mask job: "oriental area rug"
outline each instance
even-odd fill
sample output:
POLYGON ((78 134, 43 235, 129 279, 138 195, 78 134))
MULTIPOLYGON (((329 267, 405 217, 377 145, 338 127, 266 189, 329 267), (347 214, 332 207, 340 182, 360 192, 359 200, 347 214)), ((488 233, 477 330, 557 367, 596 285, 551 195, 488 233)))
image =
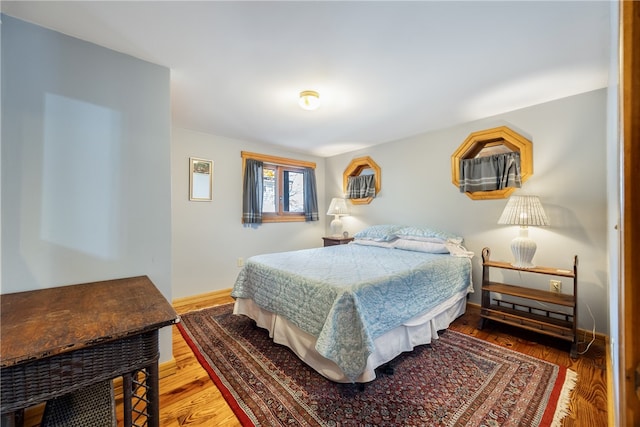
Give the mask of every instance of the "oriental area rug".
POLYGON ((247 317, 232 314, 232 303, 183 314, 178 326, 184 338, 244 426, 511 426, 545 426, 560 425, 562 417, 567 414, 571 390, 575 387, 577 376, 573 371, 454 331, 447 331, 431 344, 417 347, 411 352, 403 353, 393 361, 394 373, 377 372, 377 378, 363 387, 352 384, 339 384, 326 379, 305 364, 286 347, 273 343, 266 330, 258 327, 247 317))

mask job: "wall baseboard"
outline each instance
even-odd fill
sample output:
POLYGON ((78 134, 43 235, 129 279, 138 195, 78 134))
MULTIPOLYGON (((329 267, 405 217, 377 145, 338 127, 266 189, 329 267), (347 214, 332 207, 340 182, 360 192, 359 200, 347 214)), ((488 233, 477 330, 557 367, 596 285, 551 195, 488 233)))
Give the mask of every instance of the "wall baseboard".
POLYGON ((187 311, 190 311, 208 307, 222 303, 225 303, 229 301, 232 288, 224 289, 196 295, 192 296, 174 299, 172 302, 173 308, 179 313, 183 313, 187 311))

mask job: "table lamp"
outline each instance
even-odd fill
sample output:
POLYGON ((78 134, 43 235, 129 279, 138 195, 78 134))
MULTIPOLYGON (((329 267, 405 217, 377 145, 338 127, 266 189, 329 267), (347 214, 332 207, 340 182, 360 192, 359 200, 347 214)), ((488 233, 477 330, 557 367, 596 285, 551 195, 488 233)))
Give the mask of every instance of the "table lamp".
POLYGON ((549 226, 549 220, 537 196, 511 196, 506 205, 498 221, 498 224, 513 225, 520 225, 520 235, 513 239, 511 243, 511 250, 514 256, 515 260, 512 265, 519 268, 533 268, 536 266, 531 262, 536 251, 537 245, 532 239, 528 237, 528 226, 549 226))
POLYGON ((348 215, 348 210, 345 198, 332 198, 327 214, 328 215, 334 215, 334 219, 332 220, 330 224, 332 236, 336 237, 338 236, 342 237, 342 222, 339 217, 348 215))

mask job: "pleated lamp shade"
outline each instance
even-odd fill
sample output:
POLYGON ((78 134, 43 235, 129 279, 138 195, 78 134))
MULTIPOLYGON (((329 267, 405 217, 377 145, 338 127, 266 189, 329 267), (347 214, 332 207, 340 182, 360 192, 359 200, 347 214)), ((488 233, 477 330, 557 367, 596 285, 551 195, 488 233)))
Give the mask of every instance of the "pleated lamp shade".
POLYGON ((327 210, 327 215, 333 215, 334 217, 330 224, 332 236, 340 236, 342 233, 342 221, 340 220, 340 216, 345 216, 349 214, 345 198, 332 198, 328 211, 327 210))
POLYGON ((549 220, 543 208, 538 196, 511 196, 506 205, 498 221, 498 224, 507 225, 538 226, 549 226, 549 220))
POLYGON ((531 268, 535 267, 532 260, 537 248, 536 243, 528 237, 528 226, 549 226, 549 220, 538 197, 536 196, 512 196, 508 201, 498 221, 498 224, 507 225, 520 225, 520 235, 511 241, 511 249, 515 259, 513 266, 521 268, 531 268))

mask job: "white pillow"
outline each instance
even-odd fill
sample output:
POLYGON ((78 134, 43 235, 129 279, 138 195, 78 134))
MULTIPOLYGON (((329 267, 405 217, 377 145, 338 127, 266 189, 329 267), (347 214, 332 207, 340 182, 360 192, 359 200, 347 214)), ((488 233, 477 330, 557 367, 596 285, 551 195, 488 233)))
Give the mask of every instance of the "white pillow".
POLYGON ((448 254, 449 250, 445 242, 434 242, 415 240, 407 239, 399 239, 393 242, 393 244, 396 249, 400 249, 414 251, 439 254, 448 254))
POLYGON ((394 241, 380 241, 364 239, 354 239, 350 244, 381 247, 386 248, 394 248, 394 241))

